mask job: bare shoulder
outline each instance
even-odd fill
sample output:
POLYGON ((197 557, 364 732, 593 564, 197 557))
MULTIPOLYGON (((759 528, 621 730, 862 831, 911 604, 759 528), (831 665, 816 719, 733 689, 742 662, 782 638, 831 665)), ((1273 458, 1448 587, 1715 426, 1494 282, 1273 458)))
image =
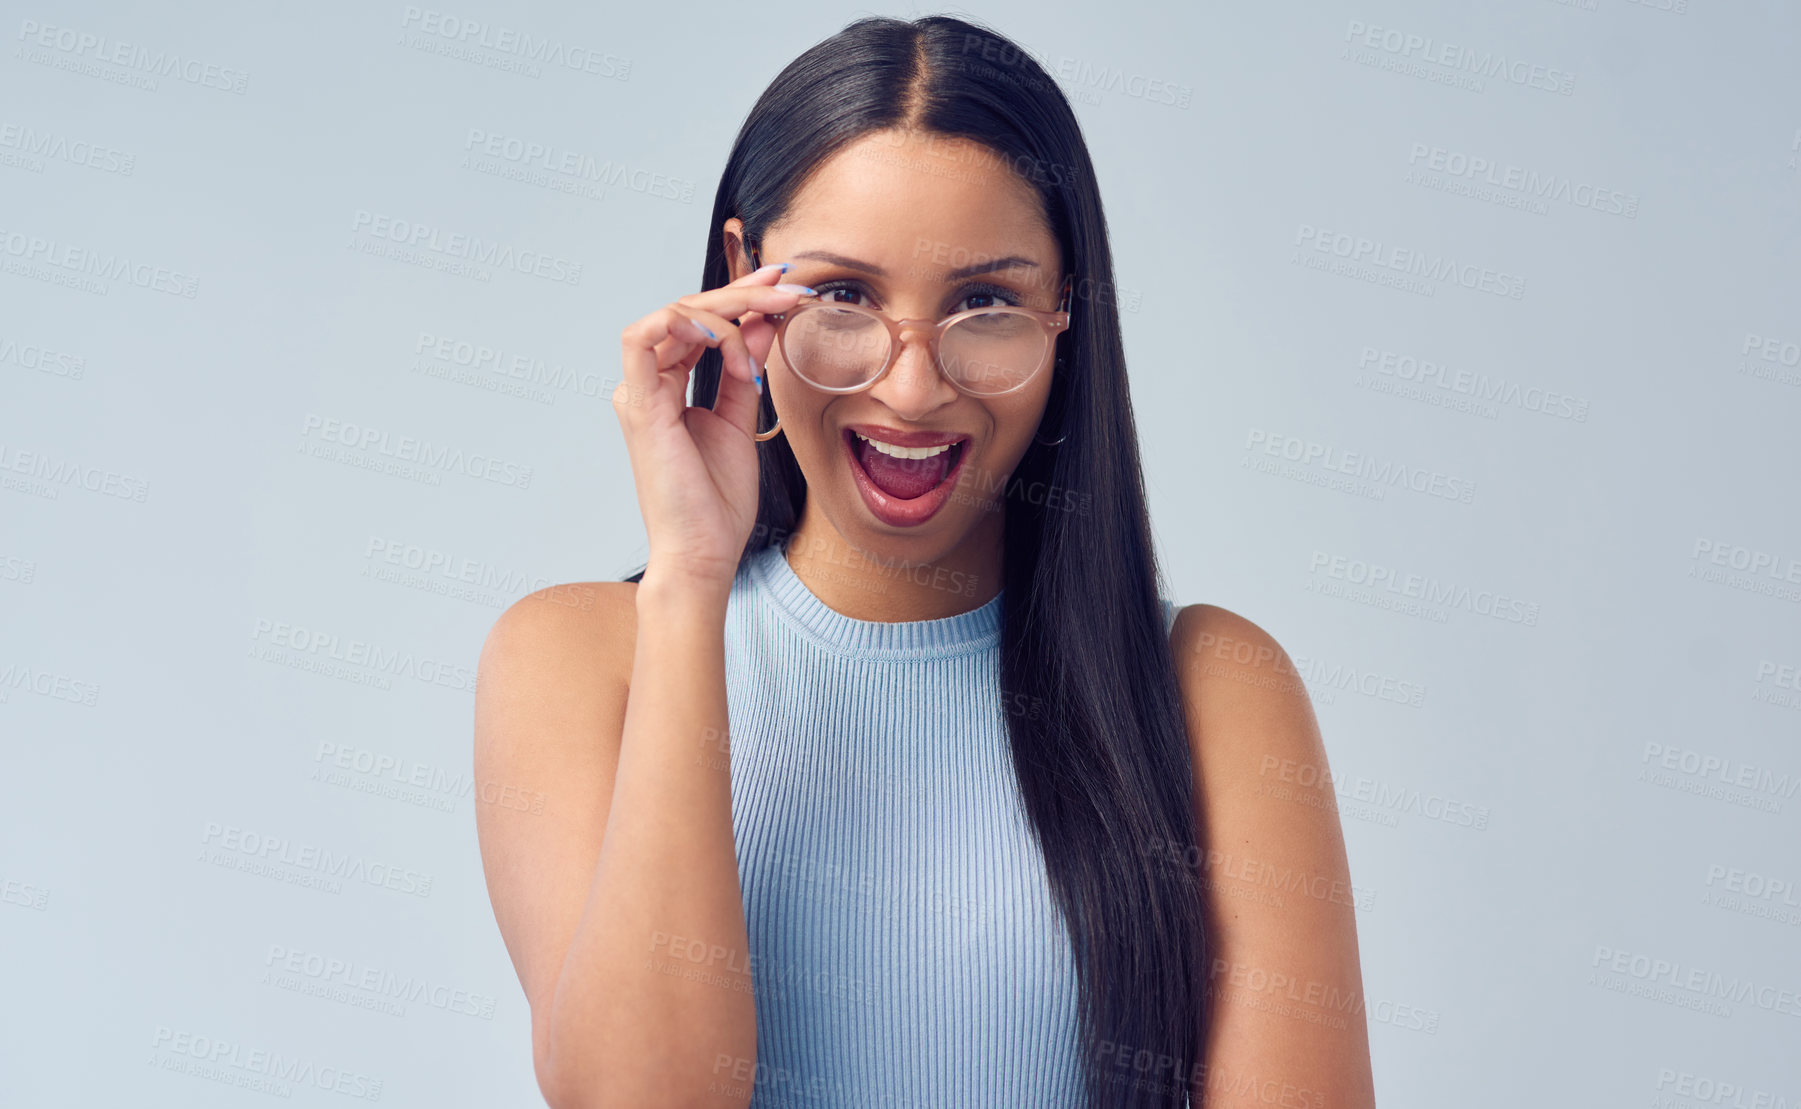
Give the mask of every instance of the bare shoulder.
POLYGON ((498 617, 487 636, 481 653, 479 687, 492 671, 496 679, 541 672, 543 667, 579 666, 592 679, 594 664, 630 660, 636 641, 636 582, 600 581, 555 585, 530 593, 516 601, 498 617))
MULTIPOLYGON (((541 813, 546 802, 557 809, 557 819, 589 820, 597 804, 603 811, 618 750, 636 638, 636 583, 588 582, 547 587, 522 597, 500 615, 488 633, 478 661, 474 729, 474 767, 478 788, 499 795, 527 791, 541 813)), ((528 838, 543 832, 547 822, 531 821, 522 828, 500 820, 511 805, 477 805, 476 815, 485 850, 498 823, 528 838)))
POLYGON ((531 1008, 534 1065, 541 1084, 548 1081, 548 1017, 562 963, 578 924, 601 846, 618 762, 636 634, 636 584, 622 582, 591 582, 548 587, 521 598, 498 617, 486 637, 478 664, 473 761, 478 840, 491 907, 531 1008))
MULTIPOLYGON (((610 778, 620 739, 618 723, 623 717, 636 638, 636 583, 588 582, 547 587, 520 598, 498 617, 486 636, 478 662, 474 730, 474 763, 478 788, 489 782, 506 791, 563 780, 596 783, 610 778)), ((477 805, 477 821, 484 838, 500 811, 477 805)), ((563 797, 565 811, 585 809, 595 799, 563 797)))
POLYGON ((1355 913, 1368 894, 1353 883, 1323 738, 1304 684, 1289 654, 1266 629, 1229 609, 1200 603, 1180 610, 1170 636, 1192 754, 1196 823, 1201 843, 1193 854, 1207 905, 1210 1022, 1200 1053, 1207 1063, 1207 1107, 1259 1105, 1254 1086, 1238 1086, 1237 1080, 1253 1075, 1278 1078, 1296 1092, 1290 1104, 1315 1109, 1326 1104, 1347 1109, 1374 1105, 1355 913))
POLYGON ((1171 649, 1188 713, 1214 725, 1205 735, 1191 734, 1191 743, 1209 758, 1242 758, 1257 752, 1324 757, 1316 719, 1304 685, 1288 653, 1269 632, 1247 618, 1225 608, 1209 604, 1191 604, 1180 609, 1171 632, 1171 649))

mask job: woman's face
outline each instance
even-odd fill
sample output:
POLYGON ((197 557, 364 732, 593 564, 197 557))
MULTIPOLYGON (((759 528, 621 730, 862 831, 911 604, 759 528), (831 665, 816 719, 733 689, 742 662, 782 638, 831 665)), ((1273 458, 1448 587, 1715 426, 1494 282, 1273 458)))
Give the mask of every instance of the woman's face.
MULTIPOLYGON (((985 148, 961 139, 886 131, 865 137, 825 162, 797 194, 785 218, 767 230, 760 245, 760 261, 791 264, 781 279, 817 289, 820 301, 873 307, 894 319, 939 320, 957 311, 1008 304, 1045 311, 1058 309, 1062 282, 1058 242, 1045 224, 1036 191, 985 148)), ((962 393, 933 365, 926 328, 909 325, 894 366, 873 387, 850 395, 825 394, 794 375, 777 344, 768 352, 765 380, 784 433, 807 482, 808 513, 819 512, 855 548, 913 562, 942 562, 981 524, 997 525, 1007 481, 1038 428, 1055 372, 1050 359, 1025 386, 1003 396, 977 397, 962 393), (903 447, 958 441, 930 459, 897 460, 860 439, 856 432, 903 447)), ((735 218, 725 224, 735 279, 750 268, 738 246, 741 223, 735 218)))

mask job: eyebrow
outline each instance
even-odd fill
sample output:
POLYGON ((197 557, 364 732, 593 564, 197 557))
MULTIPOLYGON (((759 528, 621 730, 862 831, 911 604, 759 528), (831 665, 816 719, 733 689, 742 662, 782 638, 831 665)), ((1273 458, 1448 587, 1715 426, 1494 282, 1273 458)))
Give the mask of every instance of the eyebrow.
MULTIPOLYGON (((944 278, 948 282, 954 282, 978 274, 1018 267, 1037 268, 1039 264, 1033 260, 1015 255, 1011 255, 947 271, 944 278)), ((887 277, 886 271, 879 266, 828 251, 812 250, 795 253, 792 258, 818 260, 867 273, 879 277, 887 277)))

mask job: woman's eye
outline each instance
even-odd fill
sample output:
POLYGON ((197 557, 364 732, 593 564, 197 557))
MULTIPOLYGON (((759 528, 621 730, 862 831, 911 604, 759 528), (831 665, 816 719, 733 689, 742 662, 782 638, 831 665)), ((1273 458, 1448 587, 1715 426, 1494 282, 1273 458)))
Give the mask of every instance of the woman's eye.
POLYGON ((969 291, 953 308, 953 312, 958 312, 991 307, 1017 306, 1018 302, 1012 295, 996 290, 969 291))
POLYGON ((860 298, 865 298, 865 294, 852 286, 821 286, 818 290, 818 299, 823 303, 857 304, 860 298))

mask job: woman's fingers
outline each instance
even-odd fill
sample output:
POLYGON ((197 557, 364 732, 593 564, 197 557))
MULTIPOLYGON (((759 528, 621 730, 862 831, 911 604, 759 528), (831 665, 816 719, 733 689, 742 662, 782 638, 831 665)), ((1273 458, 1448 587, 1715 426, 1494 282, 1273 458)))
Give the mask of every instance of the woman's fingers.
POLYGON ((746 383, 752 383, 761 373, 761 358, 750 347, 740 328, 730 320, 704 308, 678 301, 672 308, 688 317, 692 323, 719 337, 708 344, 720 349, 727 376, 735 376, 746 383))
POLYGON ((692 362, 683 367, 682 347, 691 347, 694 352, 716 340, 683 313, 667 305, 635 322, 622 331, 621 346, 623 379, 619 392, 629 397, 630 407, 643 408, 646 398, 655 397, 662 388, 664 370, 680 370, 683 378, 675 383, 679 394, 685 397, 685 375, 692 362))
POLYGON ((654 406, 678 418, 687 403, 688 376, 707 347, 721 350, 723 370, 713 412, 748 434, 755 434, 761 391, 758 381, 777 328, 766 317, 790 310, 805 297, 816 295, 809 287, 779 281, 785 268, 773 263, 716 289, 684 296, 628 326, 622 334, 623 385, 615 394, 615 405, 623 419, 628 408, 644 413, 654 406))
POLYGON ((757 430, 759 405, 762 399, 762 392, 753 384, 747 383, 732 375, 722 374, 719 383, 718 391, 711 410, 714 414, 740 430, 748 437, 752 437, 757 430))
POLYGON ((761 316, 790 309, 811 291, 793 284, 783 288, 762 284, 735 284, 684 297, 629 325, 622 334, 622 362, 626 384, 640 391, 655 390, 659 373, 682 365, 688 352, 674 354, 683 338, 721 348, 727 370, 750 384, 758 371, 751 367, 754 356, 759 368, 773 330, 761 316), (753 354, 739 328, 731 322, 752 312, 766 332, 753 332, 763 348, 753 354))

